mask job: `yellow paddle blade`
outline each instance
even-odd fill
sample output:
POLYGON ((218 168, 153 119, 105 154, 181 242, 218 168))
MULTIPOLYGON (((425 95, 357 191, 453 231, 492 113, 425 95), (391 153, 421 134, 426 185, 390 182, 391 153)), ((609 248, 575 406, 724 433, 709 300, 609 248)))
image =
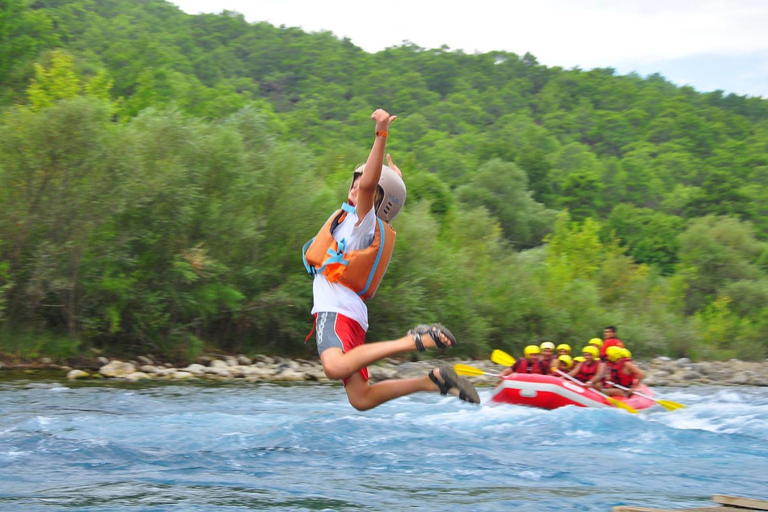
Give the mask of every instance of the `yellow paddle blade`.
POLYGON ((513 366, 516 360, 510 355, 500 350, 497 349, 492 352, 491 356, 491 360, 495 363, 504 366, 513 366))
POLYGON ((614 406, 625 410, 633 414, 637 414, 639 412, 632 407, 616 399, 610 397, 606 395, 607 401, 614 406))
POLYGON ((661 400, 656 400, 658 404, 667 410, 671 411, 686 407, 684 404, 668 400, 659 399, 661 400))
POLYGON ((478 368, 471 366, 463 364, 458 364, 458 363, 454 365, 454 369, 457 373, 461 375, 472 376, 478 376, 485 375, 486 372, 478 368))

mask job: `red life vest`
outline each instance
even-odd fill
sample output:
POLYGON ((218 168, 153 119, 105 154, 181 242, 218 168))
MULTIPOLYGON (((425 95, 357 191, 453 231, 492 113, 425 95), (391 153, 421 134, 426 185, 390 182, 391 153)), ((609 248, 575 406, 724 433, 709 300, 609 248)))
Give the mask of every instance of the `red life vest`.
POLYGON ((635 374, 627 374, 622 371, 628 359, 623 358, 609 365, 610 371, 610 380, 614 383, 618 384, 624 387, 630 387, 635 381, 635 374))
POLYGON ((593 360, 591 365, 588 365, 586 361, 582 362, 579 368, 579 371, 575 377, 578 380, 582 382, 586 382, 593 379, 597 372, 599 367, 600 361, 598 360, 593 360))
POLYGON ((604 343, 600 350, 600 355, 601 359, 606 360, 606 353, 607 349, 613 346, 618 346, 624 349, 624 344, 620 339, 616 338, 607 338, 604 343))
POLYGON ((548 365, 547 365, 541 361, 537 361, 530 365, 526 358, 521 359, 516 361, 514 365, 511 368, 513 372, 519 373, 540 374, 544 375, 548 374, 548 365))
POLYGON ((354 211, 353 207, 345 203, 328 220, 315 237, 304 245, 303 252, 304 265, 311 276, 321 271, 330 282, 339 283, 355 291, 364 300, 373 297, 385 273, 393 252, 396 234, 390 225, 377 217, 373 242, 367 247, 357 250, 347 252, 344 241, 339 242, 334 239, 333 232, 346 217, 347 212, 354 211))

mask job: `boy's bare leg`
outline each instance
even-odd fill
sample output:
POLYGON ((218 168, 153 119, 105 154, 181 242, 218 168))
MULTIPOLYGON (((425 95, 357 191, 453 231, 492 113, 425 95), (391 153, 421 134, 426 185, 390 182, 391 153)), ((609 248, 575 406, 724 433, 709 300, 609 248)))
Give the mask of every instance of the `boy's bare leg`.
MULTIPOLYGON (((404 352, 417 350, 413 336, 407 335, 397 340, 387 341, 360 345, 344 353, 341 348, 334 347, 326 349, 320 356, 326 375, 332 379, 344 379, 353 375, 361 369, 382 359, 404 352)), ((450 344, 449 339, 440 333, 441 340, 446 344, 450 344)))
POLYGON ((387 401, 417 392, 428 391, 438 391, 438 387, 427 376, 407 379, 393 379, 371 384, 364 380, 360 373, 356 373, 347 380, 345 388, 350 404, 358 410, 367 410, 375 407, 387 401))

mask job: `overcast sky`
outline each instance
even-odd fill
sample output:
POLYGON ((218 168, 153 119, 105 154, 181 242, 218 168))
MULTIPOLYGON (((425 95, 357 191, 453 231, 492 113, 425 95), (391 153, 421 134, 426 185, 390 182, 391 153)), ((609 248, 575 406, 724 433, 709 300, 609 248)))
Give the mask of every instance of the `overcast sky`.
POLYGON ((436 48, 443 45, 470 53, 503 50, 522 55, 529 51, 544 65, 571 68, 613 67, 622 75, 634 71, 644 76, 657 72, 678 85, 690 85, 703 92, 719 89, 743 95, 768 97, 768 0, 463 0, 170 0, 190 14, 228 10, 241 12, 249 22, 266 21, 277 26, 300 27, 309 33, 327 29, 339 37, 348 37, 356 45, 371 53, 409 41, 423 48, 436 48))

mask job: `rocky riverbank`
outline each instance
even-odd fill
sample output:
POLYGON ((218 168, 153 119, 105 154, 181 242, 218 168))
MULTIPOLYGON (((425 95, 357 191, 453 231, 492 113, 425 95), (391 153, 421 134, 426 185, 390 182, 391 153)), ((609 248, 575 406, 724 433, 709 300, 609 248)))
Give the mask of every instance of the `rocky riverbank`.
MULTIPOLYGON (((44 359, 32 365, 0 365, 0 369, 31 367, 61 371, 69 379, 122 379, 131 381, 148 380, 185 380, 190 379, 264 381, 298 382, 303 381, 328 381, 318 360, 292 359, 262 355, 252 358, 241 356, 202 357, 192 364, 177 367, 169 363, 162 363, 150 356, 140 356, 131 361, 110 360, 101 356, 82 369, 56 365, 44 359)), ((670 386, 681 387, 700 384, 768 386, 768 360, 759 362, 746 362, 737 360, 704 362, 692 362, 688 359, 672 359, 665 357, 658 357, 651 360, 636 361, 646 374, 645 382, 650 386, 670 386)), ((429 360, 414 362, 388 359, 368 368, 372 382, 393 378, 407 378, 425 375, 439 360, 429 360)), ((460 363, 473 366, 489 374, 471 379, 478 385, 492 385, 497 379, 493 376, 503 368, 489 361, 442 359, 451 364, 460 363)))

